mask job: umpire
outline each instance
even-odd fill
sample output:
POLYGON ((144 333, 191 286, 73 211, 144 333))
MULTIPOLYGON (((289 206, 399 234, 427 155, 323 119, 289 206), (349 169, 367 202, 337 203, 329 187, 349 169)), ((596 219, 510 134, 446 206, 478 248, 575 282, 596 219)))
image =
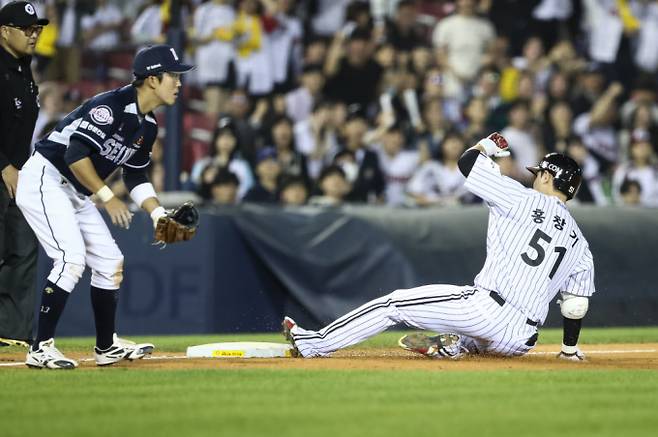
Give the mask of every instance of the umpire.
POLYGON ((30 144, 39 109, 38 88, 33 78, 30 66, 36 43, 42 29, 50 21, 38 18, 33 5, 24 1, 12 1, 0 9, 0 165, 3 183, 0 187, 0 346, 13 345, 27 346, 31 341, 35 299, 35 285, 38 245, 34 235, 14 201, 18 179, 18 171, 30 156, 30 144))

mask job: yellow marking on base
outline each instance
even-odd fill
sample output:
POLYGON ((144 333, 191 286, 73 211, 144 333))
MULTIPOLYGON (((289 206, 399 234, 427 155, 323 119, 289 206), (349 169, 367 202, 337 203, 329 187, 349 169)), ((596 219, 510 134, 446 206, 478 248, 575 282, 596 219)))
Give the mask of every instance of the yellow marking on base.
POLYGON ((243 357, 245 354, 245 352, 240 350, 215 350, 211 353, 213 357, 243 357))

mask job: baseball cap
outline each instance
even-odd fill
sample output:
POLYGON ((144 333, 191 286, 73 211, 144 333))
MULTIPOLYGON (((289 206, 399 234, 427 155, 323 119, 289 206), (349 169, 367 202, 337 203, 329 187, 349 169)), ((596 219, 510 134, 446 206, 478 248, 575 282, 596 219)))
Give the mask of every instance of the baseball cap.
POLYGON ((138 78, 145 78, 149 76, 154 76, 165 72, 180 73, 184 73, 193 69, 194 65, 185 64, 181 62, 179 56, 173 47, 163 44, 146 47, 138 52, 133 62, 133 74, 138 78))
POLYGON ((259 164, 264 161, 270 159, 276 160, 277 156, 276 150, 272 147, 265 147, 258 151, 256 158, 256 162, 259 164))
POLYGON ((49 24, 49 20, 44 18, 38 18, 35 8, 31 3, 24 1, 12 1, 0 9, 0 25, 9 25, 17 27, 28 27, 36 24, 44 26, 49 24))

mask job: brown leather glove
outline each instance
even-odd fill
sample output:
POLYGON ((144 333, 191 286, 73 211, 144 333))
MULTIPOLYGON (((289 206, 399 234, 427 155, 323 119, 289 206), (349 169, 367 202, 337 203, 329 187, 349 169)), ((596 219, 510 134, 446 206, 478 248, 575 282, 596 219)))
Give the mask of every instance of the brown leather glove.
POLYGON ((184 204, 163 216, 159 218, 155 230, 155 234, 154 238, 157 243, 163 243, 168 244, 192 239, 195 235, 199 220, 199 213, 195 206, 190 202, 185 202, 184 204))

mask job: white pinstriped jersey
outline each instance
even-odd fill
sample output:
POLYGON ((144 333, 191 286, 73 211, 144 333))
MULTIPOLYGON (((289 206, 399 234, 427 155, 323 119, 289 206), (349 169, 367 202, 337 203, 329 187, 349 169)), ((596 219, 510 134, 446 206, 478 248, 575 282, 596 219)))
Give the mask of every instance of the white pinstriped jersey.
POLYGON ((465 187, 470 191, 485 200, 490 210, 487 237, 487 257, 484 265, 473 284, 479 288, 497 292, 510 304, 525 313, 530 319, 543 323, 547 315, 550 303, 560 291, 587 297, 595 292, 593 259, 586 240, 563 202, 554 196, 547 196, 535 190, 526 188, 517 182, 501 174, 498 165, 485 155, 480 154, 466 180, 465 187))

